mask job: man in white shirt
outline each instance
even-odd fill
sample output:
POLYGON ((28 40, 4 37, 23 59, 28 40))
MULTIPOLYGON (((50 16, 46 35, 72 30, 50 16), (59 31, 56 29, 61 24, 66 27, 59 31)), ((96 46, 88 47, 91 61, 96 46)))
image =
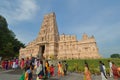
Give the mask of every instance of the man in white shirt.
POLYGON ((113 76, 112 67, 112 63, 109 59, 108 61, 109 63, 109 72, 111 78, 113 76))

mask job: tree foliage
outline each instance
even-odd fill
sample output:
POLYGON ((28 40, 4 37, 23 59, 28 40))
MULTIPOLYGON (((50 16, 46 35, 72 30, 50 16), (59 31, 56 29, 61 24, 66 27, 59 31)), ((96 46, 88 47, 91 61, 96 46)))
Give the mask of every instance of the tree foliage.
POLYGON ((12 33, 12 30, 9 30, 7 22, 5 18, 0 15, 0 56, 4 58, 15 57, 17 55, 18 55, 20 47, 24 47, 24 44, 20 42, 16 37, 15 39, 15 35, 13 31, 12 33))
POLYGON ((120 54, 113 54, 112 53, 111 58, 120 58, 120 54))

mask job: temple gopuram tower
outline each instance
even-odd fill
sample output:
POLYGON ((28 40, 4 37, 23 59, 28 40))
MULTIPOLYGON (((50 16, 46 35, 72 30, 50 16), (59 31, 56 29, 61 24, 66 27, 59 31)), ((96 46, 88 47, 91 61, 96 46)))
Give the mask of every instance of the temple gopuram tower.
POLYGON ((45 15, 44 18, 40 31, 36 40, 38 41, 37 44, 38 46, 39 44, 40 50, 40 54, 43 54, 45 58, 47 58, 51 56, 57 56, 58 49, 58 45, 59 35, 57 26, 55 13, 50 13, 52 14, 45 15))
POLYGON ((52 13, 45 15, 41 26, 40 31, 36 39, 29 43, 27 45, 25 48, 21 48, 19 52, 20 52, 20 54, 19 58, 24 58, 32 56, 34 57, 38 57, 42 59, 56 58, 59 59, 80 59, 93 58, 91 59, 96 58, 101 58, 101 55, 100 57, 99 52, 96 41, 95 40, 94 36, 89 37, 87 34, 83 34, 83 35, 82 39, 78 41, 75 35, 64 35, 66 34, 59 35, 56 19, 56 17, 55 13, 52 13))

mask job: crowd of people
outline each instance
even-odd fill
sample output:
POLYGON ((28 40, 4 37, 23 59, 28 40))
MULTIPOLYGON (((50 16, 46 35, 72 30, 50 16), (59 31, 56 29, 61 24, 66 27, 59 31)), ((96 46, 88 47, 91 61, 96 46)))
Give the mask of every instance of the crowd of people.
MULTIPOLYGON (((41 80, 41 78, 50 78, 51 76, 55 76, 55 68, 53 67, 55 67, 52 63, 51 66, 47 60, 46 60, 44 65, 42 60, 38 60, 37 63, 36 71, 37 77, 37 79, 35 80, 41 80)), ((57 68, 58 66, 57 70, 58 74, 57 72, 58 76, 59 77, 66 75, 67 73, 68 63, 67 65, 66 61, 61 61, 63 62, 58 62, 57 68)))
MULTIPOLYGON (((20 62, 20 68, 25 70, 25 72, 21 75, 20 80, 33 80, 33 77, 37 79, 35 80, 40 80, 44 79, 49 78, 52 76, 55 76, 55 65, 51 64, 53 63, 50 64, 48 60, 34 59, 30 59, 28 58, 25 60, 22 58, 20 62), (37 75, 32 75, 35 74, 37 75)), ((68 64, 67 65, 66 61, 60 61, 62 62, 58 62, 57 68, 58 66, 57 70, 58 74, 57 72, 58 77, 63 76, 67 74, 68 64)))
MULTIPOLYGON (((51 64, 50 64, 48 60, 44 61, 46 60, 42 60, 37 58, 34 58, 30 57, 32 58, 28 58, 24 59, 23 57, 20 61, 18 58, 16 58, 9 60, 2 60, 1 63, 2 69, 8 70, 9 69, 14 69, 14 70, 18 68, 19 68, 24 71, 19 80, 33 80, 33 76, 34 78, 35 76, 36 80, 41 80, 45 78, 50 78, 51 76, 55 76, 55 65, 51 64), (37 75, 32 75, 35 74, 37 75)), ((120 68, 116 66, 114 62, 111 62, 109 59, 108 63, 109 65, 109 77, 113 77, 114 79, 115 80, 120 80, 120 68)), ((65 61, 58 62, 57 67, 57 75, 58 77, 65 76, 67 74, 68 66, 67 62, 64 60, 65 61)), ((108 80, 108 77, 106 72, 106 68, 103 62, 101 61, 99 61, 99 68, 101 75, 102 80, 108 80)), ((91 73, 87 62, 85 60, 84 75, 84 80, 92 80, 91 73)))
MULTIPOLYGON (((108 64, 109 62, 109 77, 113 77, 114 79, 115 80, 120 80, 120 68, 115 65, 113 61, 112 63, 109 59, 108 64)), ((108 80, 107 73, 106 72, 106 68, 103 62, 101 61, 99 61, 99 68, 102 80, 108 80)), ((92 80, 91 75, 88 64, 85 60, 84 76, 84 80, 92 80)))
POLYGON ((15 59, 7 60, 2 60, 1 63, 1 68, 6 70, 10 69, 14 69, 18 68, 19 64, 19 62, 18 58, 13 58, 15 59))

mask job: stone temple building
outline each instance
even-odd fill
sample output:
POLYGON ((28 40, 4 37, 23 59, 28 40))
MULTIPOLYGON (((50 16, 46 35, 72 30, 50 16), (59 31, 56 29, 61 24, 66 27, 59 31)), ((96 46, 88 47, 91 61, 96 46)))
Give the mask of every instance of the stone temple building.
POLYGON ((29 43, 25 48, 21 48, 19 52, 20 52, 20 54, 19 58, 26 57, 30 57, 30 56, 43 58, 48 59, 48 58, 65 59, 76 59, 93 58, 91 59, 96 58, 101 58, 101 57, 98 51, 98 46, 97 48, 96 42, 94 36, 88 37, 87 34, 83 34, 82 39, 78 41, 75 35, 66 35, 64 34, 60 35, 58 31, 58 27, 57 25, 55 13, 51 13, 46 15, 45 15, 42 23, 40 31, 36 39, 29 43))

